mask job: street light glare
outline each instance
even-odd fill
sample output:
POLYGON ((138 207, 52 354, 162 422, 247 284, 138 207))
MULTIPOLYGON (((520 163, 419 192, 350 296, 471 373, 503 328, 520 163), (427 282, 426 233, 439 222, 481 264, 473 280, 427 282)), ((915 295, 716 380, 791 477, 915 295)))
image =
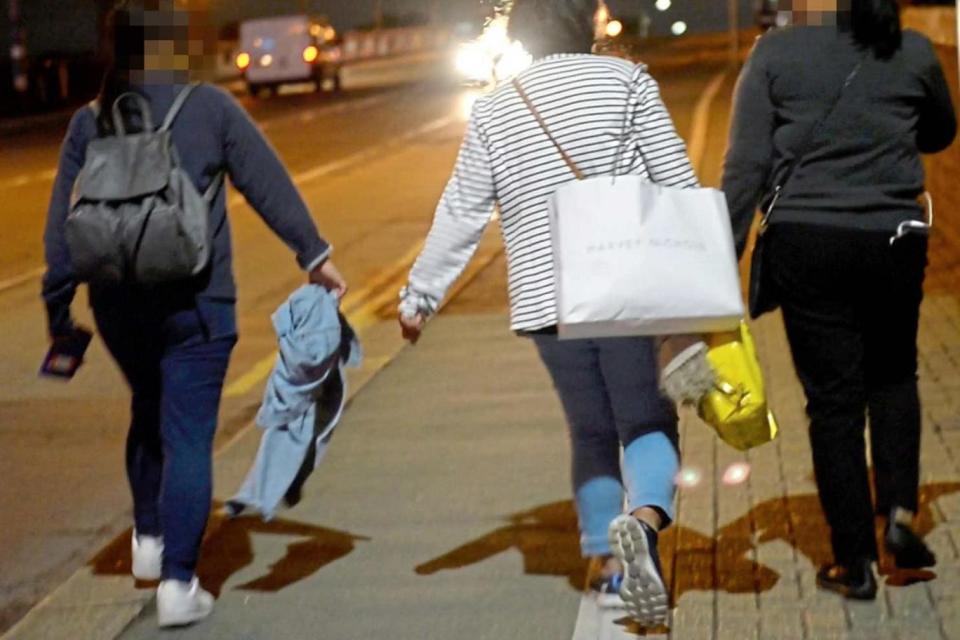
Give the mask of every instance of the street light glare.
POLYGON ((683 21, 678 21, 672 24, 671 31, 676 36, 680 36, 685 34, 688 29, 688 25, 683 21))
POLYGON ((671 0, 656 0, 655 5, 656 9, 662 12, 668 11, 671 8, 672 4, 671 0))

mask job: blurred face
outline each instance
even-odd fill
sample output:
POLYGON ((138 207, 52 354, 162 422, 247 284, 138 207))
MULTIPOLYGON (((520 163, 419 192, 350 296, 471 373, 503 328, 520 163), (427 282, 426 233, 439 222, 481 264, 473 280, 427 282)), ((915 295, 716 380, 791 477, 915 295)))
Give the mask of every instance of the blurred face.
POLYGON ((790 21, 796 24, 800 24, 816 26, 837 26, 837 14, 849 13, 851 0, 787 0, 781 3, 781 10, 789 14, 790 21))
POLYGON ((831 12, 836 12, 838 9, 838 4, 837 0, 796 0, 795 4, 796 6, 795 10, 802 11, 831 12))
POLYGON ((142 52, 142 58, 120 61, 123 67, 131 70, 131 80, 135 82, 166 82, 183 81, 192 73, 198 73, 215 68, 217 32, 204 13, 188 11, 171 2, 155 10, 142 10, 131 12, 129 16, 130 37, 142 38, 142 48, 133 43, 125 50, 142 52))

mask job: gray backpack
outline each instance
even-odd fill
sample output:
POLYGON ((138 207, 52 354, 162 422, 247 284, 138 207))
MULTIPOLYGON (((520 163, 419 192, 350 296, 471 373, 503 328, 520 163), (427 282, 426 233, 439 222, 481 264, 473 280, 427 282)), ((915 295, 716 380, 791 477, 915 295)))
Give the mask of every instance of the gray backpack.
POLYGON ((74 272, 78 280, 86 282, 129 282, 148 285, 184 280, 201 273, 210 262, 212 238, 208 211, 223 182, 223 173, 218 174, 203 197, 182 169, 169 130, 195 85, 188 85, 176 98, 160 129, 154 129, 150 106, 144 97, 134 93, 122 94, 111 107, 116 136, 93 139, 88 145, 85 163, 75 183, 71 209, 66 221, 65 233, 74 272), (139 110, 144 129, 142 133, 127 134, 121 112, 121 104, 128 100, 134 101, 139 110))

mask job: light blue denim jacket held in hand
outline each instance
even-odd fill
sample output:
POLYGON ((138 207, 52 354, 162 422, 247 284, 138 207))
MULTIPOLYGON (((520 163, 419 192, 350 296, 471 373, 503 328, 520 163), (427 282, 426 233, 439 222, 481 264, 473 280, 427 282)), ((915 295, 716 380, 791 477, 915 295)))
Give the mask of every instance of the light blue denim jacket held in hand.
POLYGON ((309 465, 308 474, 322 459, 346 401, 346 383, 343 368, 359 366, 363 356, 356 335, 339 312, 337 297, 318 285, 305 285, 292 294, 271 318, 278 338, 279 352, 275 366, 264 393, 263 403, 256 418, 257 425, 265 431, 255 463, 238 494, 227 505, 234 515, 248 509, 259 511, 267 521, 273 517, 281 502, 293 487, 297 494, 305 478, 301 471, 305 464, 309 465))

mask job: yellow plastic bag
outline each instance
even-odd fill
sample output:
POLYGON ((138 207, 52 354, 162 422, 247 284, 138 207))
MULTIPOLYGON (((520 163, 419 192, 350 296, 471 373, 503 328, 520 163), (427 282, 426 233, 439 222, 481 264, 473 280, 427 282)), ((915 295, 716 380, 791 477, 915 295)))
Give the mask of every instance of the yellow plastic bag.
POLYGON ((716 389, 705 396, 699 407, 699 414, 702 420, 715 429, 722 440, 738 450, 745 451, 765 444, 775 439, 779 430, 774 414, 769 408, 766 399, 763 376, 756 353, 755 344, 748 325, 744 322, 738 332, 715 335, 708 340, 710 347, 707 358, 717 375, 716 389))

